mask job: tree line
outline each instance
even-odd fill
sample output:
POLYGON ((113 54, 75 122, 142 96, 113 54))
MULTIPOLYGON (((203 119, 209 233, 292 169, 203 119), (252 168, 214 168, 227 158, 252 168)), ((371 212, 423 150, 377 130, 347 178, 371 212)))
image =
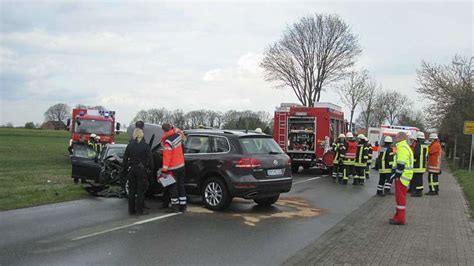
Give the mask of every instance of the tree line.
POLYGON ((158 124, 169 123, 179 128, 186 129, 205 127, 221 129, 242 129, 255 130, 256 128, 260 128, 266 133, 271 134, 273 125, 273 117, 269 112, 263 111, 257 111, 257 112, 249 110, 243 111, 230 110, 226 112, 220 112, 204 109, 185 112, 181 109, 171 110, 164 108, 153 108, 146 110, 142 110, 137 113, 132 121, 133 123, 139 120, 149 123, 158 124))

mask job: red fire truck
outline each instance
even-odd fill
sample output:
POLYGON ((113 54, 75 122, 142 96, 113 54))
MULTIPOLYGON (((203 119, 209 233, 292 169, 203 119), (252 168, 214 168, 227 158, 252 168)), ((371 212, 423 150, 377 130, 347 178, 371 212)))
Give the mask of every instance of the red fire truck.
POLYGON ((82 109, 73 109, 72 118, 67 120, 67 125, 71 133, 71 143, 79 141, 81 135, 85 135, 85 140, 89 140, 91 134, 95 134, 100 137, 100 141, 105 144, 106 143, 115 143, 115 130, 120 130, 120 123, 115 124, 115 111, 94 110, 82 109))
POLYGON ((338 135, 346 132, 346 124, 341 107, 330 103, 316 103, 314 107, 307 107, 296 104, 291 104, 283 103, 276 109, 274 119, 274 139, 279 145, 290 157, 292 161, 292 169, 293 173, 297 173, 300 166, 306 169, 314 166, 324 171, 332 166, 333 154, 329 152, 331 142, 337 139, 338 135))

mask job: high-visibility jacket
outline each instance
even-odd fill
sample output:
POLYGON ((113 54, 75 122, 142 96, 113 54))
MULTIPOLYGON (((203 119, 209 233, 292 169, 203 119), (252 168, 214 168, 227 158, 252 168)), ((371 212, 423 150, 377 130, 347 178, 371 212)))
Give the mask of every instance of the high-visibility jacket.
POLYGON ((441 146, 438 140, 434 140, 429 147, 428 158, 428 172, 435 173, 440 173, 441 171, 441 155, 442 151, 441 150, 441 146))
POLYGON ((413 152, 406 140, 402 140, 396 144, 397 151, 396 156, 396 162, 395 177, 400 178, 401 183, 405 186, 408 187, 413 175, 413 171, 414 159, 413 152))
POLYGON ((355 141, 349 140, 344 143, 344 154, 340 154, 343 156, 343 164, 346 165, 354 165, 355 158, 357 149, 357 142, 355 141))
POLYGON ((414 165, 413 169, 414 173, 425 173, 427 164, 428 154, 429 147, 425 144, 418 141, 413 150, 414 156, 414 165))
POLYGON ((342 159, 342 156, 341 156, 344 152, 345 148, 344 143, 338 142, 334 142, 332 146, 332 149, 334 153, 334 157, 333 162, 335 164, 339 164, 342 159))
POLYGON ((367 164, 371 165, 370 164, 372 163, 373 149, 371 144, 367 142, 366 145, 368 159, 367 160, 367 164))
POLYGON ((93 150, 97 152, 97 154, 100 154, 102 150, 102 146, 104 146, 99 142, 89 142, 88 144, 93 150))
POLYGON ((181 136, 172 129, 166 133, 162 141, 163 145, 163 163, 162 170, 165 172, 169 170, 173 170, 178 169, 185 166, 184 156, 182 146, 182 140, 181 136))
POLYGON ((379 167, 378 165, 379 173, 382 174, 390 174, 395 164, 395 154, 390 146, 385 146, 380 149, 379 157, 378 155, 379 161, 378 159, 379 167))
POLYGON ((365 143, 359 143, 357 146, 356 156, 354 165, 358 167, 366 167, 367 163, 368 157, 367 153, 368 151, 367 147, 365 143))

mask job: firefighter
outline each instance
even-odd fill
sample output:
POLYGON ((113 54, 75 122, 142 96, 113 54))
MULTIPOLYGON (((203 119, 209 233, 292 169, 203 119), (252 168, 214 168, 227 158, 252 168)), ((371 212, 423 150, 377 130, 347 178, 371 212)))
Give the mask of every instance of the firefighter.
POLYGON ((95 134, 91 134, 88 143, 92 150, 93 149, 97 154, 101 154, 100 153, 102 149, 102 145, 100 141, 100 136, 98 136, 95 134))
POLYGON ((426 193, 426 195, 438 195, 439 191, 439 176, 441 173, 441 146, 436 133, 429 134, 429 138, 431 142, 429 147, 428 156, 428 178, 429 192, 426 193))
POLYGON ((161 126, 165 134, 162 139, 163 147, 163 159, 162 174, 171 174, 177 182, 169 186, 169 191, 171 198, 171 212, 185 212, 187 204, 186 199, 186 194, 184 185, 185 165, 184 156, 182 146, 183 139, 181 138, 182 133, 177 131, 169 124, 166 123, 161 126))
POLYGON ((365 136, 363 134, 359 134, 357 137, 358 142, 357 146, 355 162, 354 164, 355 168, 355 174, 353 182, 353 185, 363 185, 365 180, 365 170, 367 166, 367 162, 368 158, 367 151, 368 151, 365 140, 365 136))
POLYGON ((387 189, 389 192, 392 184, 388 182, 391 174, 394 163, 394 154, 391 146, 393 141, 391 136, 385 136, 384 141, 384 146, 379 150, 378 161, 377 159, 378 165, 377 167, 379 171, 379 182, 377 188, 377 196, 386 196, 387 189))
POLYGON ((333 153, 334 151, 333 170, 332 175, 334 183, 336 180, 340 183, 342 182, 343 174, 342 154, 344 153, 344 149, 345 135, 341 133, 338 137, 337 141, 333 143, 332 147, 333 153))
POLYGON ((368 138, 364 136, 366 145, 367 153, 368 158, 367 161, 365 172, 365 179, 369 179, 370 177, 370 170, 373 160, 373 150, 372 146, 369 142, 368 138))
POLYGON ((429 147, 425 143, 425 136, 423 132, 417 132, 417 137, 416 144, 413 148, 414 158, 413 178, 410 184, 413 188, 411 195, 413 197, 422 197, 423 188, 423 175, 426 171, 426 167, 429 147))
POLYGON ((346 135, 346 140, 344 143, 344 153, 341 153, 343 160, 343 164, 344 168, 343 173, 343 178, 342 183, 343 185, 347 185, 349 178, 353 178, 355 175, 354 168, 355 158, 357 147, 357 143, 354 138, 352 133, 348 132, 346 135))
POLYGON ((397 206, 396 207, 396 212, 393 218, 389 220, 389 223, 393 225, 405 225, 406 196, 407 190, 413 175, 413 164, 414 158, 412 150, 409 145, 407 141, 408 137, 406 133, 400 131, 396 136, 396 146, 397 152, 395 156, 396 158, 396 167, 391 175, 391 179, 395 179, 395 198, 397 206))
POLYGON ((147 172, 154 168, 154 163, 150 147, 144 139, 144 134, 143 129, 136 127, 133 133, 133 138, 127 146, 123 158, 123 172, 128 173, 127 177, 129 182, 129 191, 128 198, 129 214, 133 215, 134 214, 141 215, 148 214, 144 212, 144 197, 147 181, 147 172))

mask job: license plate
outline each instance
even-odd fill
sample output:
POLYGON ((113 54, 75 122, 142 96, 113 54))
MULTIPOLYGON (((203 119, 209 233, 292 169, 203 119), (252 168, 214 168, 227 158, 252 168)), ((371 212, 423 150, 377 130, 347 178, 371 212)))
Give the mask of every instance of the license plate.
POLYGON ((271 170, 267 170, 267 175, 270 176, 276 176, 283 175, 283 169, 269 169, 271 170))

